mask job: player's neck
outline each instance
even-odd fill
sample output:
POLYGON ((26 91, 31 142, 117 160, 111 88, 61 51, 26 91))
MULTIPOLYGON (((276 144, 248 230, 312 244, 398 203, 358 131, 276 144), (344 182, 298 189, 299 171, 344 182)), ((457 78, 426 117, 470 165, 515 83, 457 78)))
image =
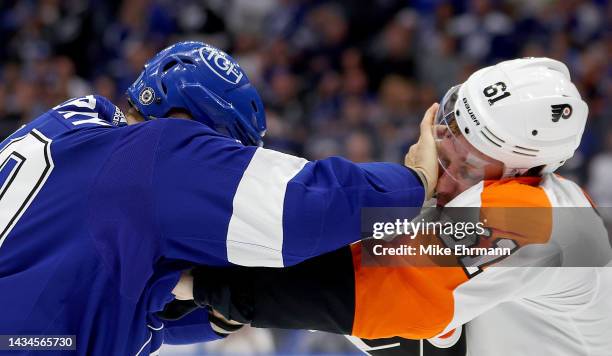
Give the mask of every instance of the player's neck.
POLYGON ((126 114, 126 118, 128 125, 131 125, 139 123, 145 121, 145 119, 138 111, 133 108, 130 108, 126 114))

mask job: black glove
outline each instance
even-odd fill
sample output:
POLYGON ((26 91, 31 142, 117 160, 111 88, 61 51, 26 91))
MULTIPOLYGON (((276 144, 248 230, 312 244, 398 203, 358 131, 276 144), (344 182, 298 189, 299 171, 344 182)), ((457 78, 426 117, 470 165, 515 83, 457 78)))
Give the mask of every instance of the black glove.
POLYGON ((157 313, 158 317, 164 320, 172 321, 180 319, 193 311, 199 307, 193 300, 175 300, 165 305, 164 310, 157 313))
POLYGON ((252 284, 249 277, 251 271, 247 268, 229 268, 202 266, 192 270, 194 288, 193 293, 194 300, 197 305, 201 307, 210 307, 227 319, 238 322, 242 324, 250 324, 252 317, 252 284))
MULTIPOLYGON (((172 321, 178 320, 200 307, 192 300, 174 300, 165 306, 163 311, 157 313, 157 316, 163 320, 172 321)), ((243 325, 239 325, 233 324, 216 315, 207 307, 205 308, 209 310, 209 321, 214 332, 221 336, 226 336, 237 331, 242 328, 243 325)))

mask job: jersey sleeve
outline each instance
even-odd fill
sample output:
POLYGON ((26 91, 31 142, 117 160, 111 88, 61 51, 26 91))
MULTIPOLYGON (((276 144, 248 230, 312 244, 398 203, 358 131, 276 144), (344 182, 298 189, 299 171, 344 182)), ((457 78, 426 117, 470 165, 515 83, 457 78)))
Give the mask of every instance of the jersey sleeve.
POLYGON ((88 96, 73 98, 51 109, 64 120, 62 120, 73 127, 84 126, 114 126, 119 127, 127 125, 126 119, 122 111, 108 99, 99 95, 86 95, 88 96))
POLYGON ((368 206, 421 206, 425 192, 418 177, 409 169, 398 164, 384 163, 356 164, 341 158, 332 158, 311 162, 298 157, 262 148, 246 147, 232 139, 220 135, 198 123, 173 119, 167 120, 157 148, 152 185, 156 216, 163 239, 163 254, 167 257, 203 264, 224 264, 231 263, 248 266, 264 266, 277 267, 288 266, 346 245, 360 238, 360 208, 368 206))

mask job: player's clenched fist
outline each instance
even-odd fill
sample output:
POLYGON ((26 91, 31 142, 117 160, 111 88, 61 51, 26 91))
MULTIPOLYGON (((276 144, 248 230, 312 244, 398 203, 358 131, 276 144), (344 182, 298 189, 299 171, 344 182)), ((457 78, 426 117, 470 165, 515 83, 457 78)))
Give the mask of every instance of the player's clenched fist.
POLYGON ((420 137, 416 144, 411 146, 405 158, 404 164, 414 170, 420 175, 423 182, 426 193, 426 200, 432 197, 435 188, 437 183, 438 173, 438 162, 435 141, 433 135, 433 129, 434 121, 439 105, 435 102, 426 112, 420 125, 420 137))

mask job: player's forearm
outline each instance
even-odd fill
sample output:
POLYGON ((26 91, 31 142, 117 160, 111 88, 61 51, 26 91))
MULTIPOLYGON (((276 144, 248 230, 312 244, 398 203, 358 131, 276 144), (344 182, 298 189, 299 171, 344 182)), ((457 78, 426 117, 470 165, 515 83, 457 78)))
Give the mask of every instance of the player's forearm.
POLYGON ((425 192, 419 176, 410 169, 402 165, 390 163, 373 163, 357 164, 338 157, 333 157, 328 159, 308 163, 287 185, 284 206, 283 230, 284 234, 283 248, 284 266, 293 265, 307 259, 345 246, 362 238, 360 229, 361 209, 365 207, 419 207, 423 204, 425 192))
POLYGON ((228 319, 250 324, 256 327, 318 330, 344 334, 351 334, 355 304, 353 266, 350 248, 347 247, 284 269, 262 268, 246 268, 242 267, 224 268, 201 267, 194 270, 195 280, 194 297, 200 305, 209 305, 228 319))
POLYGON ((201 267, 194 270, 194 297, 199 305, 208 305, 218 311, 226 318, 257 327, 318 330, 355 336, 371 339, 398 336, 413 339, 431 338, 443 332, 453 318, 453 289, 466 278, 461 268, 430 268, 361 266, 361 245, 357 244, 306 261, 297 265, 283 269, 234 267, 230 268, 201 267))

